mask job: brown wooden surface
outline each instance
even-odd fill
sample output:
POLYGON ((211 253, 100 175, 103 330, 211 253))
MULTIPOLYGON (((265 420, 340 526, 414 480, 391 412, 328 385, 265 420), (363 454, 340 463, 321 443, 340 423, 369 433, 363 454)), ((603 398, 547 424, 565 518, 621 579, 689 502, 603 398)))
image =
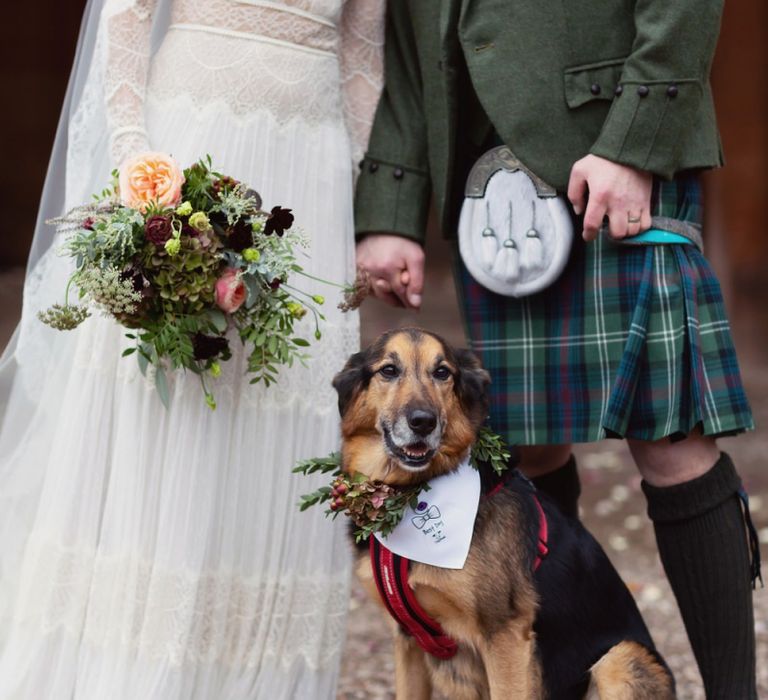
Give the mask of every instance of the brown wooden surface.
POLYGON ((39 198, 74 52, 84 0, 64 0, 56 2, 9 2, 3 4, 4 33, 0 48, 0 82, 3 86, 3 108, 0 114, 0 133, 2 137, 2 167, 0 171, 0 199, 3 215, 0 219, 0 267, 25 263, 36 217, 39 198))
POLYGON ((721 279, 740 351, 754 360, 768 360, 768 237, 765 208, 768 202, 768 4, 763 0, 740 0, 740 2, 726 2, 721 34, 712 74, 718 116, 726 160, 726 168, 710 173, 706 180, 707 252, 721 279))

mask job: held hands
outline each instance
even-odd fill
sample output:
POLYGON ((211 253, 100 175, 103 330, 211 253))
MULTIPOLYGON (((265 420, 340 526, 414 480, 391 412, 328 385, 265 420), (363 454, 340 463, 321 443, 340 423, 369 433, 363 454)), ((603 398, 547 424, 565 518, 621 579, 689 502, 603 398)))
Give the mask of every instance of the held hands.
POLYGON ((608 217, 610 235, 616 239, 635 235, 651 227, 650 202, 652 187, 652 177, 650 173, 619 164, 594 155, 588 155, 574 164, 571 172, 567 194, 577 215, 584 213, 582 237, 587 241, 595 240, 604 218, 608 217))
POLYGON ((373 234, 366 236, 356 247, 357 265, 369 273, 374 296, 387 303, 409 309, 420 309, 422 298, 424 263, 424 251, 418 243, 397 235, 387 234, 373 234))
MULTIPOLYGON (((572 169, 568 189, 568 196, 577 215, 584 213, 583 238, 588 241, 596 239, 604 217, 608 216, 610 236, 618 238, 635 235, 651 227, 650 204, 652 181, 651 174, 592 155, 588 155, 575 163, 572 169)), ((420 309, 422 298, 424 263, 424 251, 418 243, 397 235, 389 234, 369 234, 357 246, 357 265, 369 273, 374 296, 387 303, 409 309, 420 309)))

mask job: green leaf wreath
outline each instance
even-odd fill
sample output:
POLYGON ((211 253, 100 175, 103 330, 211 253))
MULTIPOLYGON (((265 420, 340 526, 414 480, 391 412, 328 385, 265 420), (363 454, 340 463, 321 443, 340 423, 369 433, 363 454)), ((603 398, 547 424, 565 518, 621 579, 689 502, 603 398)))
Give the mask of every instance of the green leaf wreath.
MULTIPOLYGON (((392 487, 380 481, 370 480, 361 474, 350 476, 341 471, 341 453, 333 453, 326 457, 304 460, 294 468, 292 472, 307 475, 317 473, 328 474, 333 478, 330 484, 300 497, 299 508, 303 511, 318 504, 329 503, 325 514, 334 518, 342 512, 356 524, 355 538, 356 542, 366 541, 374 532, 385 536, 392 532, 402 519, 407 507, 416 508, 419 494, 429 489, 428 485, 422 484, 406 487, 392 487)), ((482 427, 470 452, 470 464, 477 470, 480 464, 488 464, 499 476, 507 470, 511 456, 502 438, 487 427, 482 427)))

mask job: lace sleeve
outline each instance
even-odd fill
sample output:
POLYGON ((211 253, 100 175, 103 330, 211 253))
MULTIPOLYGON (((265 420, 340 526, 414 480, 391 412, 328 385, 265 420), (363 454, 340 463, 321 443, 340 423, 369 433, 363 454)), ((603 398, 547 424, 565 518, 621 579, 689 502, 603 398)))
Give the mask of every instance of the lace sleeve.
POLYGON ((362 158, 366 149, 383 82, 384 0, 346 0, 342 14, 340 32, 340 58, 345 116, 352 143, 352 153, 355 166, 362 158))
POLYGON ((144 123, 144 103, 150 55, 150 42, 153 14, 157 0, 106 0, 103 18, 106 28, 105 95, 111 157, 114 165, 119 166, 126 157, 136 152, 150 149, 144 123))

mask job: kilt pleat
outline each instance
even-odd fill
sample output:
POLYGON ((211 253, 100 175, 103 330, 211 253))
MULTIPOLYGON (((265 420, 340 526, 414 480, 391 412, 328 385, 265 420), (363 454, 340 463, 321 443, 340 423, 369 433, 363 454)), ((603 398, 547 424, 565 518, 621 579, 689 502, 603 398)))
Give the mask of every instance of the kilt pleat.
MULTIPOLYGON (((576 242, 564 274, 545 291, 519 300, 497 295, 477 284, 460 262, 456 277, 469 342, 491 374, 491 425, 513 444, 557 444, 595 441, 609 436, 653 440, 668 436, 678 440, 697 428, 709 436, 733 434, 754 428, 750 409, 743 387, 719 284, 705 256, 694 245, 625 246, 601 237, 592 243, 576 242)), ((657 190, 655 212, 688 221, 700 214, 697 183, 685 180, 666 192, 657 190)))

